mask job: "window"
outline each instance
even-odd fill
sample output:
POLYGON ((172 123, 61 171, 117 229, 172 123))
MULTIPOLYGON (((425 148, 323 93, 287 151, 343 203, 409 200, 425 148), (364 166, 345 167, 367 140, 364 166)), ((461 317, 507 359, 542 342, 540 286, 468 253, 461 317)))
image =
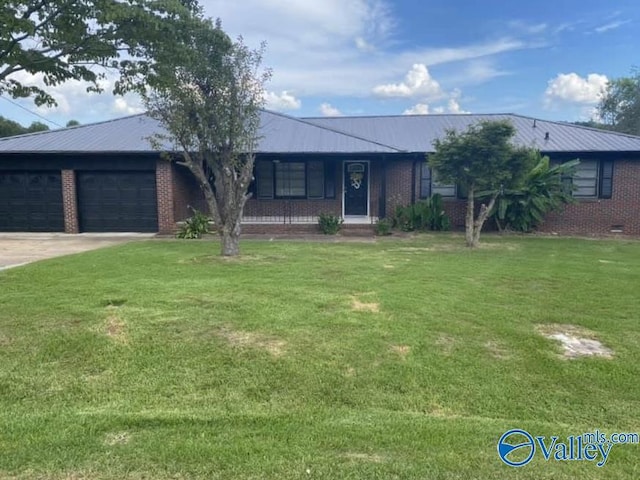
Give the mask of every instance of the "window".
POLYGON ((431 170, 427 164, 424 162, 421 166, 420 198, 428 198, 435 194, 439 194, 443 197, 456 197, 456 186, 454 185, 440 183, 437 178, 437 173, 431 170))
POLYGON ((307 162, 297 161, 292 162, 288 161, 257 160, 255 166, 255 180, 252 185, 252 191, 258 199, 289 198, 303 198, 314 199, 335 198, 335 163, 318 160, 312 160, 307 162))
POLYGON ((275 165, 275 197, 306 197, 305 162, 278 162, 273 164, 275 165))
POLYGON ((597 160, 581 160, 573 176, 573 195, 576 197, 597 197, 598 173, 598 164, 597 160))
POLYGON ((599 160, 581 160, 579 165, 578 165, 571 181, 573 188, 572 195, 577 198, 599 198, 608 199, 612 197, 613 183, 613 161, 609 160, 597 161, 599 160))

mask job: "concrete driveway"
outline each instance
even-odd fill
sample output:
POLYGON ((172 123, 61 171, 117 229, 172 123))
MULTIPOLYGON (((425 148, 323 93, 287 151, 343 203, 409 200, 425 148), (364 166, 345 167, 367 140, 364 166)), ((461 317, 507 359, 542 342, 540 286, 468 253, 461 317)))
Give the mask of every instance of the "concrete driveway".
POLYGON ((148 234, 128 233, 88 234, 38 233, 0 233, 0 270, 15 267, 43 259, 77 253, 131 241, 152 238, 156 234, 148 234))

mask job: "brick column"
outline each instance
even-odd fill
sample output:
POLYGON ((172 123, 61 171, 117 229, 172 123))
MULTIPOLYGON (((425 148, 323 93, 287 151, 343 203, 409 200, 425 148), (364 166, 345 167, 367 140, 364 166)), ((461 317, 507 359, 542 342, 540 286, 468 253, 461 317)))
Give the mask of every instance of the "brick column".
POLYGON ((78 211, 77 206, 76 181, 75 170, 61 170, 64 219, 65 233, 75 234, 79 233, 78 211))
POLYGON ((157 201, 158 215, 158 229, 160 234, 173 234, 176 228, 174 216, 173 199, 173 175, 172 164, 166 160, 161 159, 157 161, 156 168, 157 201))

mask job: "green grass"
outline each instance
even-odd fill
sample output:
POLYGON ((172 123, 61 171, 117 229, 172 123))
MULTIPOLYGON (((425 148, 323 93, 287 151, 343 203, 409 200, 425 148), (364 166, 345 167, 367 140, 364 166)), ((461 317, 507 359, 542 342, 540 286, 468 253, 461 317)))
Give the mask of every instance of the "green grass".
POLYGON ((0 272, 0 478, 35 479, 199 478, 204 479, 559 479, 640 479, 639 445, 616 445, 602 470, 589 462, 546 462, 538 458, 519 470, 503 465, 496 454, 497 439, 509 428, 523 428, 535 435, 571 435, 599 429, 606 432, 640 432, 640 242, 487 236, 480 251, 464 250, 461 237, 438 235, 405 240, 384 239, 374 243, 243 242, 243 258, 227 260, 216 257, 218 245, 205 242, 151 241, 115 247, 0 272), (563 360, 559 346, 535 332, 537 324, 574 324, 590 330, 616 354, 612 360, 593 358, 563 360), (365 306, 354 311, 354 299, 365 306))

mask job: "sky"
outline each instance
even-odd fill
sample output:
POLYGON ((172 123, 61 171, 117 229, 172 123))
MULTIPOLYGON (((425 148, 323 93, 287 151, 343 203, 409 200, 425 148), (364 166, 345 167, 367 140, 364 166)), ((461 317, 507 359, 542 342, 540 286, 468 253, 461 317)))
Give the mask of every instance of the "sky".
MULTIPOLYGON (((242 35, 246 44, 257 48, 262 41, 267 42, 264 64, 273 72, 265 97, 267 108, 295 116, 384 115, 459 113, 514 113, 552 120, 569 121, 589 120, 609 79, 631 75, 633 66, 640 66, 640 0, 395 0, 200 0, 208 17, 221 18, 223 27, 233 38, 242 35)), ((51 89, 59 104, 56 108, 36 107, 29 99, 16 102, 48 120, 52 129, 72 119, 87 123, 143 112, 136 96, 115 97, 109 93, 100 94, 88 93, 80 82, 69 82, 51 89)), ((44 120, 5 100, 1 100, 0 114, 25 124, 44 120)), ((27 82, 40 82, 39 78, 20 72, 19 78, 27 82)), ((113 87, 113 77, 104 81, 105 91, 113 87)))

